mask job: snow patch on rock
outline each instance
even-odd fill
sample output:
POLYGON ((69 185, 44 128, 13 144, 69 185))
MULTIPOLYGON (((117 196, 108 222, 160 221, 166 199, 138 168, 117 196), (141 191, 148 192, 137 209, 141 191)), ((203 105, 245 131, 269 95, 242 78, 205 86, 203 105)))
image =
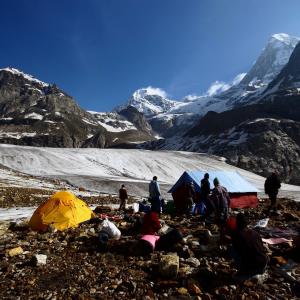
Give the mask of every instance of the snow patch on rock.
POLYGON ((47 87, 50 85, 46 83, 35 78, 31 75, 25 73, 15 68, 5 67, 7 68, 4 68, 0 69, 0 71, 4 71, 9 72, 15 75, 21 76, 27 80, 32 82, 37 83, 43 86, 43 87, 47 87))

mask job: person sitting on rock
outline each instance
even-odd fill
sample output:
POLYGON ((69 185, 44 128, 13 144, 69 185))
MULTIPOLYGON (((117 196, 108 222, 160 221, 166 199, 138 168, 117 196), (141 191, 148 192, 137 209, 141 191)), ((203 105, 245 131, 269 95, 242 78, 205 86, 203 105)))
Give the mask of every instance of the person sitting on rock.
POLYGON ((236 229, 232 232, 231 236, 232 240, 232 255, 238 269, 238 276, 251 276, 264 273, 268 262, 268 257, 260 235, 255 231, 247 227, 248 221, 244 214, 239 213, 236 218, 236 229))
POLYGON ((281 186, 281 183, 278 174, 275 172, 273 172, 266 180, 264 185, 265 191, 265 192, 269 197, 271 203, 269 211, 270 210, 274 209, 276 212, 277 206, 277 198, 278 192, 281 186))
POLYGON ((142 234, 145 235, 152 235, 156 234, 161 227, 160 221, 159 220, 158 215, 156 211, 150 211, 144 215, 141 231, 142 234))

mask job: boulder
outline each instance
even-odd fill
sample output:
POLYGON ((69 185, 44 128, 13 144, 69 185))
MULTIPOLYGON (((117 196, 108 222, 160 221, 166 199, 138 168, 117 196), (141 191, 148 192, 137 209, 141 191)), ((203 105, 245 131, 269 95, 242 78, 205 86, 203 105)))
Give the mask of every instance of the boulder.
POLYGON ((7 250, 7 254, 11 257, 22 254, 24 252, 22 248, 20 246, 18 247, 17 247, 10 249, 7 250))
POLYGON ((181 295, 188 295, 189 294, 187 289, 183 287, 181 287, 177 289, 178 294, 181 295))
POLYGON ((193 257, 189 257, 191 258, 186 259, 186 263, 190 265, 191 266, 196 268, 200 266, 200 262, 197 258, 193 257))
POLYGON ((160 257, 159 268, 159 272, 162 277, 169 278, 173 278, 177 277, 178 272, 179 268, 179 257, 175 254, 169 254, 167 255, 163 255, 160 257))
POLYGON ((35 254, 32 259, 33 262, 35 266, 46 265, 47 261, 47 255, 41 254, 35 254))

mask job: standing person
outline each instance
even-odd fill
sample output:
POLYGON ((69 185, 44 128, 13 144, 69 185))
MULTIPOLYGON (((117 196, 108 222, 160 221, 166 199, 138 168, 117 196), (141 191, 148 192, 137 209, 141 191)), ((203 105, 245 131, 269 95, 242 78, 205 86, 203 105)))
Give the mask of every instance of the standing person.
POLYGON ((157 180, 157 176, 154 176, 152 181, 149 184, 149 196, 151 204, 151 211, 156 212, 160 214, 161 210, 161 193, 158 181, 157 180))
POLYGON ((229 209, 230 205, 230 198, 226 188, 220 185, 218 178, 213 179, 214 187, 214 188, 210 197, 210 201, 214 209, 216 220, 218 224, 221 228, 221 234, 222 236, 222 231, 225 224, 228 218, 229 209))
POLYGON ((269 211, 270 210, 274 209, 276 212, 277 206, 277 198, 278 192, 281 187, 281 183, 278 174, 275 172, 273 172, 266 180, 264 185, 265 191, 265 192, 269 197, 271 203, 269 211))
POLYGON ((203 207, 203 203, 206 209, 205 215, 208 216, 212 213, 213 209, 212 205, 210 203, 209 199, 209 195, 211 191, 209 179, 209 174, 207 173, 205 173, 204 178, 201 180, 200 185, 200 199, 203 207))
POLYGON ((192 211, 193 203, 194 205, 195 196, 195 192, 194 185, 192 181, 191 181, 187 183, 186 184, 185 189, 186 213, 188 215, 190 215, 192 211))
POLYGON ((120 204, 119 211, 124 210, 126 210, 126 202, 128 198, 127 190, 126 189, 124 184, 122 184, 120 189, 119 190, 119 194, 120 204))

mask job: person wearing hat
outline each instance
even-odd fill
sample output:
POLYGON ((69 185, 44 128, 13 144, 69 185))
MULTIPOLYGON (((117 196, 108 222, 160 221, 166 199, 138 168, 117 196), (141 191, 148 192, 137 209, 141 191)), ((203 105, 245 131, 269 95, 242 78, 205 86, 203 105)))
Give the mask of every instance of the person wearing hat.
POLYGON ((126 204, 128 197, 127 191, 124 184, 122 184, 120 189, 119 190, 119 194, 120 204, 119 211, 124 210, 126 210, 126 204))
POLYGON ((230 198, 227 189, 221 185, 218 179, 219 178, 214 178, 213 182, 214 186, 212 193, 210 197, 210 202, 214 209, 217 224, 221 227, 225 224, 228 218, 229 209, 230 205, 230 198))

